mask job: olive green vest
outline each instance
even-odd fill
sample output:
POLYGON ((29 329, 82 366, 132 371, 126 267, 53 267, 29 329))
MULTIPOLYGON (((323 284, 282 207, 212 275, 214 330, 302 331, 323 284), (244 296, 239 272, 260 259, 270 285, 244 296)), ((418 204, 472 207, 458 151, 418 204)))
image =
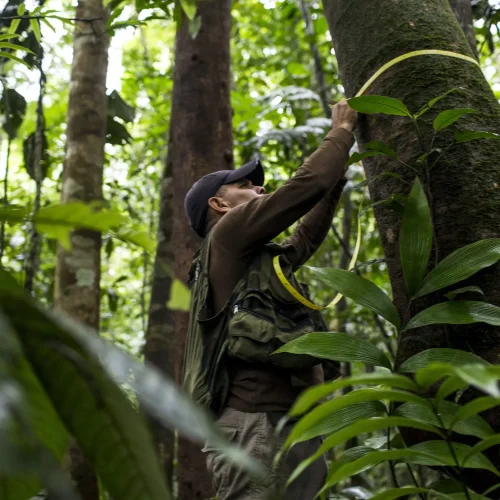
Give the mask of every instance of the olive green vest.
POLYGON ((211 316, 210 309, 211 302, 208 275, 210 239, 209 235, 195 255, 189 276, 192 297, 183 369, 183 387, 195 401, 218 413, 226 401, 230 382, 225 357, 229 356, 251 362, 268 364, 286 369, 308 368, 321 361, 310 356, 285 353, 275 355, 271 354, 288 342, 310 332, 328 330, 320 313, 309 309, 293 298, 280 282, 273 269, 272 258, 280 253, 282 270, 289 281, 302 295, 309 296, 304 286, 299 283, 292 271, 292 267, 286 256, 288 246, 269 243, 252 257, 245 273, 236 286, 225 307, 216 316, 211 316))

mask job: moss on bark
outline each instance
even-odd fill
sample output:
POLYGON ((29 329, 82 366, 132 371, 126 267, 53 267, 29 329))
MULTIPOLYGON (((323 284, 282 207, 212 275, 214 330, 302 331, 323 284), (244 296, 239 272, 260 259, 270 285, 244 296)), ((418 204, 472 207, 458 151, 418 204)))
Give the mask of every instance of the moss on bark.
MULTIPOLYGON (((454 15, 447 0, 372 0, 368 3, 357 0, 323 0, 344 86, 348 96, 354 95, 374 72, 385 63, 402 54, 419 49, 443 49, 473 56, 469 44, 454 15)), ((480 140, 463 144, 451 150, 432 171, 429 186, 437 240, 436 249, 440 260, 458 248, 485 238, 500 237, 500 168, 498 161, 500 142, 480 140)), ((438 148, 450 143, 453 131, 467 129, 500 132, 500 107, 480 69, 471 63, 441 56, 421 56, 402 62, 392 68, 374 83, 367 93, 395 97, 404 101, 413 113, 428 101, 452 88, 461 89, 439 102, 425 118, 423 129, 424 141, 429 143, 432 132, 431 123, 436 114, 444 109, 463 107, 474 108, 479 113, 463 118, 435 143, 438 148)), ((470 351, 498 364, 500 352, 500 329, 483 324, 466 326, 439 326, 414 330, 402 335, 398 352, 398 363, 426 348, 447 346, 470 351)), ((361 148, 370 140, 382 140, 396 148, 401 159, 412 164, 422 151, 412 126, 403 118, 372 115, 361 117, 357 138, 361 148)), ((400 216, 380 205, 375 211, 388 264, 395 303, 403 318, 407 321, 408 301, 399 258, 399 241, 400 216)), ((486 301, 500 306, 499 265, 487 269, 468 281, 483 288, 486 301)), ((370 184, 371 201, 383 200, 395 193, 407 194, 408 186, 394 179, 384 177, 370 184)), ((364 162, 367 178, 372 179, 385 170, 397 168, 393 162, 372 157, 364 162)), ((446 290, 416 303, 410 311, 414 313, 442 299, 446 290)), ((415 175, 412 171, 398 168, 398 172, 411 183, 415 175)), ((490 421, 500 431, 499 414, 492 414, 490 421)))

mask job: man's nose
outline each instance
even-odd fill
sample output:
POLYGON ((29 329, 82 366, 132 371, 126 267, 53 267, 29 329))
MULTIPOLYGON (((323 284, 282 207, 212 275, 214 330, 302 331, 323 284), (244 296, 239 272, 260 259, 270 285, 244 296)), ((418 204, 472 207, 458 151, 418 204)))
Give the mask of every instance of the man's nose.
POLYGON ((262 186, 253 186, 253 187, 256 192, 256 193, 260 195, 265 193, 265 188, 262 186))

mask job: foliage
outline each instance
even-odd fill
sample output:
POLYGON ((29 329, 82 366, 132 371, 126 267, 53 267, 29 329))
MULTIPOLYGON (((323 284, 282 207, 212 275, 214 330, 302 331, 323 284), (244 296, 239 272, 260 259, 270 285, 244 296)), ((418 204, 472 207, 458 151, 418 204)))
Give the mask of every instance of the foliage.
MULTIPOLYGON (((500 442, 500 437, 479 414, 500 405, 499 367, 490 365, 473 354, 452 349, 428 349, 412 357, 399 366, 389 362, 386 354, 368 342, 353 339, 342 333, 312 333, 288 343, 278 351, 311 355, 337 361, 361 362, 387 369, 369 377, 354 376, 306 390, 289 413, 289 417, 300 418, 283 445, 282 453, 297 443, 327 417, 330 425, 321 427, 325 440, 318 451, 299 465, 289 479, 289 484, 322 454, 337 448, 360 434, 386 431, 386 444, 376 449, 369 447, 353 458, 340 459, 341 464, 332 464, 321 494, 325 494, 346 479, 378 464, 389 462, 395 479, 395 464, 416 464, 443 468, 443 474, 454 480, 459 492, 467 498, 486 493, 470 491, 463 469, 485 469, 500 477, 500 472, 487 456, 487 450, 500 442), (366 414, 342 424, 334 417, 339 410, 374 401, 385 404, 385 415, 381 416, 377 408, 368 418, 366 414), (404 427, 425 431, 420 443, 412 446, 391 444, 391 434, 404 427), (460 396, 467 387, 472 387, 487 395, 462 403, 460 396), (338 397, 335 391, 349 384, 357 389, 338 397), (413 385, 404 385, 400 376, 405 373, 413 373, 413 385), (463 441, 460 435, 475 436, 475 442, 463 441)), ((444 259, 428 272, 433 246, 433 225, 431 211, 423 183, 416 177, 405 203, 400 230, 400 259, 410 301, 446 287, 459 286, 462 281, 499 260, 497 239, 485 239, 459 249, 444 259)), ((500 325, 500 308, 486 302, 454 300, 460 293, 482 292, 476 287, 461 287, 445 300, 415 313, 409 318, 400 318, 389 299, 377 286, 351 272, 311 268, 315 275, 336 290, 391 322, 398 335, 403 331, 434 324, 463 324, 480 322, 500 325)), ((349 100, 350 106, 360 112, 402 116, 412 121, 420 138, 419 121, 442 96, 428 103, 421 111, 414 115, 398 100, 381 96, 367 96, 349 100)), ((412 471, 414 485, 391 489, 389 497, 426 494, 431 498, 440 498, 446 492, 434 485, 427 485, 423 476, 418 483, 412 471)), ((473 109, 452 109, 440 113, 434 120, 434 134, 440 133, 473 109)), ((431 163, 433 138, 429 149, 425 149, 416 166, 406 165, 428 182, 429 171, 444 153, 438 153, 438 159, 431 163)), ((455 133, 448 149, 464 141, 478 139, 496 139, 496 133, 463 131, 455 133)), ((374 153, 381 153, 386 147, 382 144, 372 145, 374 153)))

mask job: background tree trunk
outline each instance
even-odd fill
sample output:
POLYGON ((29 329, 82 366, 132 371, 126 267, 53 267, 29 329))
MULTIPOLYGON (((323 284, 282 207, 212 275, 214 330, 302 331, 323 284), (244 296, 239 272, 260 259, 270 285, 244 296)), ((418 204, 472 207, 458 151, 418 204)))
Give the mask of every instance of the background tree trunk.
POLYGON ((478 56, 477 46, 476 41, 474 27, 473 22, 473 18, 471 0, 450 0, 450 4, 462 28, 476 57, 478 56))
MULTIPOLYGON (((198 14, 201 18, 201 29, 194 40, 190 34, 188 23, 185 19, 176 37, 174 83, 169 146, 167 163, 162 182, 159 244, 156 257, 150 313, 144 357, 179 380, 181 371, 188 317, 187 313, 169 311, 166 306, 170 293, 171 279, 167 269, 172 269, 177 278, 185 283, 193 255, 201 241, 190 228, 184 212, 184 197, 194 182, 202 176, 214 171, 233 168, 232 111, 230 101, 231 78, 230 61, 231 0, 212 0, 199 3, 198 14)), ((197 446, 180 439, 178 449, 178 472, 179 499, 184 500, 204 499, 212 496, 211 481, 206 471, 205 458, 197 446)), ((159 447, 165 473, 170 476, 172 470, 173 446, 173 436, 153 424, 156 441, 159 447)))
MULTIPOLYGON (((423 0, 416 2, 409 0, 374 0, 362 3, 345 0, 324 0, 324 5, 338 60, 342 80, 348 96, 354 95, 377 69, 398 55, 417 49, 442 49, 472 55, 470 47, 446 0, 423 0)), ((439 261, 458 248, 482 239, 499 237, 500 195, 500 169, 498 165, 499 142, 472 141, 451 149, 433 170, 427 187, 432 195, 431 203, 437 241, 435 247, 439 261)), ((500 130, 500 107, 479 68, 468 62, 437 56, 423 56, 408 60, 393 67, 373 84, 367 93, 400 98, 414 112, 431 99, 455 87, 463 88, 439 102, 427 118, 427 123, 439 111, 449 108, 468 107, 476 109, 478 113, 461 119, 451 130, 468 129, 495 131, 500 130)), ((480 323, 466 326, 448 326, 440 325, 405 332, 401 335, 397 358, 398 364, 418 352, 431 347, 451 347, 470 351, 494 363, 498 363, 500 351, 500 328, 480 323)), ((373 115, 362 117, 356 135, 361 148, 370 140, 382 140, 396 148, 401 159, 411 165, 422 152, 414 130, 403 118, 373 115)), ((399 258, 399 241, 400 217, 390 209, 379 205, 375 211, 388 264, 395 304, 405 322, 408 318, 408 299, 399 258)), ((500 306, 500 266, 496 265, 486 269, 466 282, 481 287, 485 293, 485 301, 500 306)), ((408 194, 408 186, 395 179, 383 178, 370 183, 370 197, 373 202, 385 199, 395 193, 408 194)), ((369 181, 388 168, 398 168, 393 162, 374 158, 363 162, 369 181)), ((443 299, 444 290, 416 303, 411 314, 443 299)), ((489 422, 499 431, 500 423, 498 411, 488 415, 489 422)), ((410 169, 397 169, 406 181, 412 182, 415 175, 410 169)), ((436 148, 451 143, 451 131, 436 142, 436 148)), ((423 129, 424 141, 428 144, 433 128, 428 124, 423 129)), ((480 485, 483 474, 475 470, 470 476, 480 485)))
MULTIPOLYGON (((80 0, 76 10, 76 18, 101 18, 92 22, 77 22, 74 37, 74 53, 70 84, 66 135, 67 139, 62 185, 62 202, 76 201, 89 202, 102 201, 102 187, 107 114, 106 77, 107 71, 109 38, 105 31, 107 15, 101 0, 80 0)), ((72 248, 69 252, 59 246, 57 253, 55 296, 55 307, 97 330, 99 325, 100 289, 100 260, 101 234, 96 232, 80 230, 73 232, 71 238, 72 248)), ((70 450, 71 472, 83 500, 99 500, 97 479, 78 448, 72 445, 70 450)))

